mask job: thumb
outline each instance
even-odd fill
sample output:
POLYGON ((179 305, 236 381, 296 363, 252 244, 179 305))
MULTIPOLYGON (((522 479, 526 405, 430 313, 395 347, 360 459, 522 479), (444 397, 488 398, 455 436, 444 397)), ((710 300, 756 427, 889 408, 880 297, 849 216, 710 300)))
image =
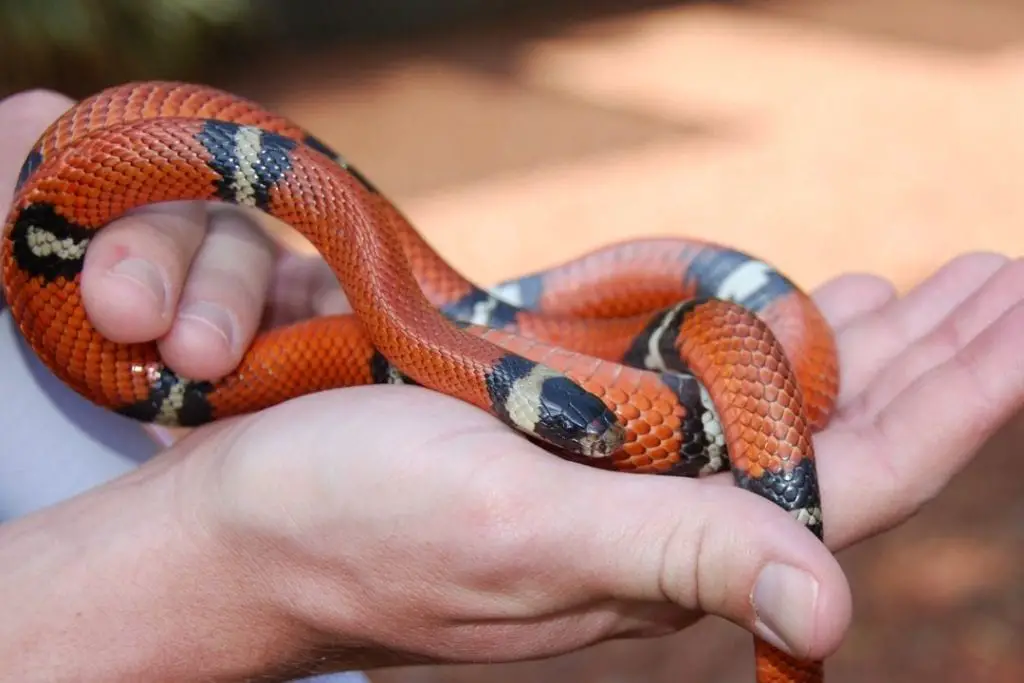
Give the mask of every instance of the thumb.
POLYGON ((589 469, 586 476, 576 473, 573 488, 559 487, 559 493, 536 491, 546 503, 543 512, 557 549, 572 548, 573 575, 590 577, 593 590, 627 601, 668 601, 685 609, 713 614, 728 619, 799 658, 822 659, 837 649, 851 617, 851 596, 845 576, 832 554, 809 532, 778 507, 748 491, 689 479, 625 474, 589 469), (559 529, 551 525, 551 518, 565 521, 559 529))

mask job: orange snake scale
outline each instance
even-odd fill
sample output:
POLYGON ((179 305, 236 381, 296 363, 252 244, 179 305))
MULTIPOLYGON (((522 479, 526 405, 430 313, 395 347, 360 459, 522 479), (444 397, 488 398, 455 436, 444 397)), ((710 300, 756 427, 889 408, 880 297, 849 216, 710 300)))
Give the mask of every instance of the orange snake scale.
MULTIPOLYGON (((185 83, 145 82, 112 87, 77 104, 44 132, 23 166, 2 241, 3 291, 24 338, 51 371, 83 397, 141 421, 188 426, 262 409, 314 391, 373 383, 414 383, 476 405, 547 449, 576 462, 627 472, 699 477, 730 468, 737 485, 769 499, 820 538, 824 537, 811 434, 826 424, 838 392, 838 368, 832 331, 808 296, 772 267, 733 249, 695 240, 649 239, 614 245, 486 291, 463 278, 432 249, 384 195, 343 158, 293 123, 233 94, 185 83), (102 337, 89 323, 78 288, 90 236, 130 209, 171 200, 218 200, 261 210, 300 231, 330 264, 354 309, 353 315, 312 319, 259 334, 234 372, 216 382, 190 381, 162 363, 155 344, 116 344, 102 337)), ((801 662, 755 638, 756 680, 760 683, 821 683, 822 662, 801 662)))

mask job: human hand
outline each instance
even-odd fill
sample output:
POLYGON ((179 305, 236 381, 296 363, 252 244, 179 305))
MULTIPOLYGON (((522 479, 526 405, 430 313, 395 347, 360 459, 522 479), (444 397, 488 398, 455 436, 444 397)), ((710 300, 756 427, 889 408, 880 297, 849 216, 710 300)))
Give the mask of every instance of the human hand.
MULTIPOLYGON (((106 338, 123 343, 157 341, 162 356, 179 374, 200 380, 214 380, 234 369, 260 326, 282 324, 298 318, 343 312, 347 305, 332 272, 322 260, 306 257, 278 247, 258 226, 253 215, 232 207, 223 207, 202 202, 176 202, 145 207, 109 225, 91 240, 82 275, 82 297, 91 322, 106 338)), ((4 127, 0 141, 0 210, 5 217, 19 168, 35 141, 48 125, 73 104, 70 98, 45 91, 19 94, 0 103, 4 127)))
MULTIPOLYGON (((264 580, 273 585, 296 585, 287 578, 295 566, 324 568, 285 598, 323 634, 360 632, 400 661, 407 655, 445 661, 517 659, 555 654, 614 637, 658 635, 687 626, 709 611, 763 634, 751 605, 762 596, 761 614, 798 655, 821 657, 836 647, 850 615, 846 586, 831 561, 770 506, 733 488, 728 474, 705 482, 594 471, 554 459, 469 407, 419 390, 368 388, 313 396, 267 412, 236 431, 219 459, 201 447, 202 461, 218 463, 214 489, 204 500, 233 502, 209 512, 236 539, 259 539, 260 558, 274 558, 264 580), (814 589, 785 574, 774 595, 789 602, 771 606, 769 592, 757 593, 759 573, 772 561, 801 569, 814 589), (385 415, 403 415, 401 429, 382 427, 385 415), (361 492, 373 491, 372 506, 361 492)), ((1024 330, 1024 263, 987 253, 957 258, 902 298, 882 279, 859 275, 840 277, 817 291, 816 299, 837 331, 845 381, 834 424, 816 437, 828 547, 837 551, 905 520, 944 486, 1024 401, 1024 364, 1018 358, 1015 341, 1024 330)))
MULTIPOLYGON (((762 615, 799 656, 821 657, 834 650, 849 619, 849 593, 837 565, 810 537, 772 505, 731 487, 660 477, 630 477, 571 465, 533 447, 469 406, 411 387, 368 387, 316 395, 194 434, 149 469, 177 491, 174 517, 227 554, 238 601, 258 600, 254 614, 284 614, 303 630, 303 653, 329 654, 325 666, 361 658, 368 666, 425 659, 447 661, 516 659, 558 653, 611 637, 656 634, 683 627, 709 611, 761 632, 751 605, 757 578, 770 562, 797 567, 810 583, 782 578, 774 596, 792 602, 772 607, 769 593, 757 593, 762 615), (389 423, 391 415, 402 415, 401 432, 389 423)), ((816 438, 829 548, 838 549, 905 519, 964 465, 985 437, 1021 405, 1024 372, 1009 341, 1021 332, 1022 265, 979 254, 960 260, 901 300, 884 281, 864 276, 843 277, 821 289, 816 298, 839 332, 844 389, 835 423, 816 438), (970 402, 975 381, 988 401, 970 402)), ((259 321, 262 301, 227 301, 236 316, 259 321)), ((173 236, 156 245, 172 255, 182 253, 173 236)), ((189 288, 182 268, 170 287, 189 288)))

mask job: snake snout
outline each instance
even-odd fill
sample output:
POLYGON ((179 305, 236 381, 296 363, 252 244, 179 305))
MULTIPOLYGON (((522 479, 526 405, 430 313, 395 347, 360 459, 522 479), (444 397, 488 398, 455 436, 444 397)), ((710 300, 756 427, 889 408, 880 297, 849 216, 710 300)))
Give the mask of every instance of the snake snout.
POLYGON ((586 433, 580 440, 583 455, 593 458, 601 458, 610 456, 622 448, 625 442, 626 437, 624 428, 617 421, 609 421, 598 417, 587 426, 586 433))
POLYGON ((549 410, 538 424, 538 435, 571 453, 589 458, 601 458, 609 456, 623 447, 626 438, 625 431, 614 412, 609 409, 601 399, 563 378, 555 381, 560 390, 548 393, 551 398, 559 397, 561 401, 553 400, 548 403, 549 410))

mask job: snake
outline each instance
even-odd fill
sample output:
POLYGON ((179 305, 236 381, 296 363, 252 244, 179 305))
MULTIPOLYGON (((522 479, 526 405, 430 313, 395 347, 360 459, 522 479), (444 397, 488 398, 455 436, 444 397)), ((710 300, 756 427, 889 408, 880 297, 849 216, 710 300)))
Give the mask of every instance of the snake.
MULTIPOLYGON (((464 277, 439 254, 390 200, 350 162, 304 128, 248 99, 210 86, 176 81, 143 81, 112 86, 76 103, 43 132, 21 166, 2 241, 3 292, 22 338, 50 371, 71 389, 98 406, 144 423, 189 427, 259 411, 306 394, 367 384, 415 385, 458 399, 485 411, 528 440, 567 460, 619 472, 696 478, 730 470, 735 485, 773 502, 822 542, 824 529, 812 434, 826 427, 838 394, 839 372, 834 332, 810 296, 768 262, 716 242, 680 237, 653 237, 613 243, 551 267, 483 288, 464 277), (93 327, 81 301, 81 275, 89 243, 105 225, 142 206, 177 200, 220 202, 262 212, 301 233, 331 268, 352 307, 350 314, 318 317, 259 332, 232 373, 214 382, 181 376, 163 362, 155 343, 122 344, 108 340, 93 327)), ((757 683, 822 683, 824 662, 802 661, 754 636, 754 666, 757 683)))

